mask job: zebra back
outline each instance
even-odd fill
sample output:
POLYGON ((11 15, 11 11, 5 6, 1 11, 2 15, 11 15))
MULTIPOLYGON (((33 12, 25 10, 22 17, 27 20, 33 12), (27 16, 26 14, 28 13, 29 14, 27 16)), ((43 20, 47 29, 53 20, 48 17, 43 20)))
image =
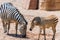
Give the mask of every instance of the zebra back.
POLYGON ((3 3, 5 4, 1 4, 1 12, 2 16, 1 17, 5 19, 8 19, 9 17, 9 21, 10 20, 14 19, 20 23, 24 23, 27 24, 27 22, 24 17, 19 11, 19 10, 10 3, 3 3))

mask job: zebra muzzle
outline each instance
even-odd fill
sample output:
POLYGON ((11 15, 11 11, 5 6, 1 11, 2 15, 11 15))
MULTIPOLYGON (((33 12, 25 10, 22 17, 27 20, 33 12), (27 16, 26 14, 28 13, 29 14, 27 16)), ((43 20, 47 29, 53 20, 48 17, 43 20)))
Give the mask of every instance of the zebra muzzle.
POLYGON ((29 30, 32 31, 32 29, 29 30))

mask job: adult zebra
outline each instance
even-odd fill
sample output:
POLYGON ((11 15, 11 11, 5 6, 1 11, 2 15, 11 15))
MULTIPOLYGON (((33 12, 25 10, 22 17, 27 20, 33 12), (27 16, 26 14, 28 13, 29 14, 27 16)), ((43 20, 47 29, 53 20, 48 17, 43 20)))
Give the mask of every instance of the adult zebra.
POLYGON ((2 20, 4 31, 4 33, 8 32, 6 33, 9 34, 10 24, 11 22, 15 22, 16 24, 16 37, 17 35, 17 28, 19 27, 17 27, 19 23, 21 27, 20 30, 20 31, 22 35, 22 37, 26 37, 26 32, 27 26, 27 22, 24 17, 18 10, 16 7, 14 7, 12 3, 6 2, 8 3, 5 3, 1 4, 0 11, 0 15, 2 20), (7 27, 8 24, 8 29, 7 27))

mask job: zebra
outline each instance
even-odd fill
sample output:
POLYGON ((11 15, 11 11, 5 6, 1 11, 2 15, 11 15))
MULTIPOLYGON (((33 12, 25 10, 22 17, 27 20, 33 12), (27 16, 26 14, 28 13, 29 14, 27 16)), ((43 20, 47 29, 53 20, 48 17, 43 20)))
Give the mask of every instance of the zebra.
POLYGON ((21 33, 22 37, 26 37, 27 24, 28 23, 25 19, 24 17, 19 11, 16 7, 14 7, 12 3, 6 2, 8 3, 5 3, 1 4, 0 11, 0 16, 2 20, 4 31, 4 33, 8 32, 6 33, 9 34, 10 24, 11 22, 15 22, 16 26, 16 37, 17 35, 17 28, 19 27, 17 27, 19 23, 21 27, 20 26, 19 30, 21 33), (8 24, 8 28, 7 26, 8 24))
POLYGON ((45 33, 46 27, 48 30, 51 26, 53 32, 53 36, 52 40, 55 40, 56 28, 56 26, 58 22, 58 17, 55 15, 51 15, 47 17, 40 17, 38 16, 33 18, 32 22, 31 23, 30 31, 32 31, 35 26, 39 26, 40 30, 38 38, 38 40, 40 39, 40 35, 43 30, 44 33, 44 40, 46 40, 46 33, 45 35, 46 31, 45 33))

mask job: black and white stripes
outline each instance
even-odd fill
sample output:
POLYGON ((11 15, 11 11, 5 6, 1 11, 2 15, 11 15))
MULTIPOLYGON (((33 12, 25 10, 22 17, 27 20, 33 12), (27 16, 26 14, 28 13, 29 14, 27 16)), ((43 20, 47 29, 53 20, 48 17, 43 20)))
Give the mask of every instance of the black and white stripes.
POLYGON ((24 19, 23 15, 19 12, 17 8, 15 7, 10 3, 5 3, 1 5, 1 11, 0 9, 1 13, 2 14, 5 16, 3 17, 14 19, 21 23, 21 21, 25 20, 24 19), (6 17, 6 16, 7 16, 8 17, 6 17))
MULTIPOLYGON (((25 20, 24 16, 20 13, 16 7, 14 7, 12 3, 3 3, 3 4, 2 3, 0 8, 0 16, 1 16, 1 18, 3 21, 5 21, 5 22, 9 22, 9 21, 14 20, 14 21, 17 21, 18 23, 23 25, 22 28, 19 29, 22 29, 22 31, 21 32, 22 34, 26 34, 27 21, 25 20), (23 28, 23 29, 22 28, 23 28)), ((16 30, 17 30, 17 26, 16 26, 16 30)), ((10 22, 9 25, 10 25, 10 22)), ((16 34, 17 34, 17 31, 16 34)), ((4 30, 6 32, 6 31, 4 30)), ((4 25, 4 24, 3 24, 4 25)), ((5 28, 4 28, 5 29, 5 28)), ((9 28, 8 29, 9 29, 9 28)))

